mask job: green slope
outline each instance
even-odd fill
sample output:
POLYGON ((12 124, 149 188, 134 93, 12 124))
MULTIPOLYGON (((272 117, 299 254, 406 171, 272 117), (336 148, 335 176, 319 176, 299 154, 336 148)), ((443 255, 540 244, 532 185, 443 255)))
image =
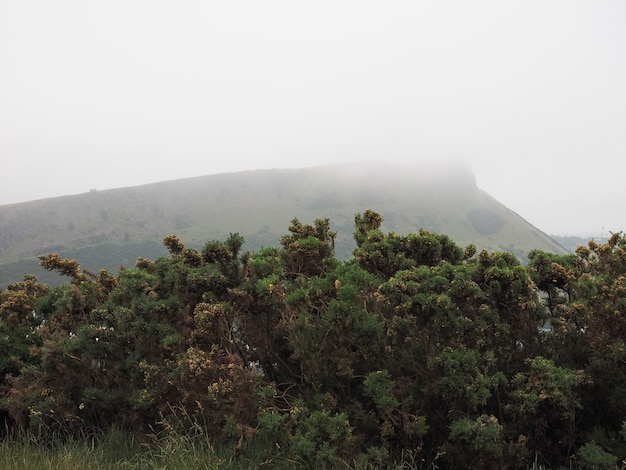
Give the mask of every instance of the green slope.
POLYGON ((385 218, 383 229, 400 233, 416 232, 421 228, 447 234, 460 245, 475 244, 479 249, 506 250, 522 257, 533 247, 562 254, 564 250, 559 244, 487 194, 476 187, 474 176, 466 165, 426 166, 393 165, 381 163, 341 165, 294 170, 260 170, 199 177, 8 205, 0 206, 0 286, 20 279, 26 271, 52 282, 37 265, 37 255, 55 252, 78 260, 82 266, 92 270, 103 268, 115 270, 121 265, 132 265, 137 257, 155 257, 166 252, 159 243, 167 234, 175 233, 186 245, 200 247, 208 240, 225 238, 230 232, 238 232, 246 238, 244 249, 255 250, 263 246, 276 245, 294 217, 309 223, 316 218, 330 218, 333 228, 338 232, 337 255, 342 258, 349 257, 354 246, 352 238, 354 214, 372 208, 385 218))

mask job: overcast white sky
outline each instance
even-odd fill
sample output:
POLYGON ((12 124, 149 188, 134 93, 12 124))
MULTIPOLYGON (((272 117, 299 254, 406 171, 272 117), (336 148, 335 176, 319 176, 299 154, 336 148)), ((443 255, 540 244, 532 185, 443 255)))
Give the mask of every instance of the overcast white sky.
POLYGON ((200 175, 261 168, 292 168, 347 161, 467 158, 471 161, 480 187, 549 234, 599 235, 602 230, 626 230, 626 2, 622 0, 504 1, 302 1, 2 0, 0 10, 0 204, 200 175))

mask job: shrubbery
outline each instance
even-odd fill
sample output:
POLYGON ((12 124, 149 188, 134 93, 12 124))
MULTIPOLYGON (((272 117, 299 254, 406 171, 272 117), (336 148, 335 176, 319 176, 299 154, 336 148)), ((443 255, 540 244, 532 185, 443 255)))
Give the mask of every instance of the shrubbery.
POLYGON ((77 262, 52 254, 42 257, 42 266, 70 277, 69 284, 51 289, 30 275, 0 293, 0 416, 6 429, 43 430, 77 436, 121 428, 148 442, 153 435, 171 431, 179 416, 185 416, 182 432, 201 432, 239 454, 261 448, 267 459, 278 456, 308 466, 331 467, 343 462, 384 466, 408 455, 415 462, 476 468, 520 467, 538 461, 553 465, 609 467, 625 459, 626 381, 626 238, 617 233, 604 245, 581 246, 575 255, 562 256, 536 251, 529 253, 529 266, 522 266, 513 255, 458 247, 447 236, 424 231, 404 236, 381 232, 382 217, 371 211, 356 216, 354 259, 341 263, 333 257, 335 235, 326 219, 307 225, 295 219, 278 247, 240 254, 243 239, 235 234, 223 242, 211 241, 200 251, 188 248, 172 234, 164 239, 170 255, 153 260, 139 258, 135 267, 113 274, 83 272, 77 262))

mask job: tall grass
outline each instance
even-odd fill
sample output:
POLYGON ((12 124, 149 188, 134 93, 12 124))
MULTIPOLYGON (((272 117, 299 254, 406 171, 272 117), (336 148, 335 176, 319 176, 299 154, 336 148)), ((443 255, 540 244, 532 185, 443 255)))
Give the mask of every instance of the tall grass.
POLYGON ((23 434, 6 438, 0 442, 0 468, 6 470, 46 470, 124 469, 217 469, 240 468, 233 465, 233 459, 220 457, 207 443, 193 436, 176 435, 161 439, 149 445, 140 445, 127 432, 113 429, 101 436, 90 438, 53 439, 44 446, 34 436, 23 434))
MULTIPOLYGON (((78 439, 41 446, 31 438, 24 436, 10 438, 0 442, 0 468, 4 470, 91 470, 128 469, 143 470, 168 469, 197 470, 274 469, 285 470, 297 468, 309 468, 306 462, 297 462, 284 458, 265 460, 261 457, 262 451, 255 453, 254 449, 245 456, 217 450, 195 437, 179 435, 167 437, 148 447, 137 444, 128 434, 118 430, 112 430, 97 440, 86 441, 78 439)), ((408 459, 389 467, 396 470, 434 470, 441 468, 434 462, 427 464, 408 459)), ((343 463, 339 470, 376 470, 377 467, 370 464, 362 465, 343 463)), ((531 470, 546 470, 544 466, 533 464, 531 470)))
POLYGON ((126 463, 131 463, 140 449, 129 435, 118 429, 112 429, 104 435, 79 438, 69 438, 62 436, 54 436, 43 441, 35 435, 25 433, 11 434, 0 442, 0 468, 8 470, 51 469, 117 469, 134 467, 126 467, 126 463))
MULTIPOLYGON (((207 434, 197 427, 180 432, 176 424, 165 422, 163 431, 153 437, 153 441, 148 445, 138 443, 131 434, 116 428, 100 435, 69 438, 61 435, 45 440, 45 444, 36 435, 24 433, 7 437, 0 441, 0 470, 111 470, 116 469, 153 470, 158 469, 195 470, 276 469, 311 468, 308 462, 296 462, 286 457, 267 458, 268 450, 255 443, 247 446, 245 452, 234 452, 232 446, 214 446, 207 434)), ((435 470, 439 468, 436 460, 427 464, 413 459, 408 454, 390 468, 398 470, 435 470)), ((344 462, 338 467, 342 470, 373 470, 377 467, 370 464, 360 465, 344 462)), ((536 461, 531 470, 546 470, 536 461)))

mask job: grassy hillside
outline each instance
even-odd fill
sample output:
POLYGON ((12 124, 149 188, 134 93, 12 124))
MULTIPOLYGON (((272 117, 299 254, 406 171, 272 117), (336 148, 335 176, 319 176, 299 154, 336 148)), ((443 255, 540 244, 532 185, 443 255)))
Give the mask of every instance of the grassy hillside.
POLYGON ((352 237, 354 214, 371 208, 385 217, 383 229, 400 233, 416 232, 421 228, 447 234, 460 245, 474 244, 479 248, 509 251, 521 257, 534 247, 563 254, 562 246, 475 186, 474 176, 466 165, 430 167, 372 163, 320 167, 297 170, 260 170, 199 177, 126 188, 0 206, 0 286, 21 279, 26 271, 54 284, 54 275, 47 276, 37 263, 37 255, 56 252, 79 261, 83 267, 93 270, 104 268, 115 270, 121 265, 133 265, 138 256, 155 257, 166 252, 160 242, 167 234, 174 233, 187 245, 200 247, 208 240, 225 238, 230 232, 238 232, 246 238, 244 249, 255 250, 263 246, 276 245, 294 217, 309 223, 316 218, 330 218, 332 226, 338 233, 336 252, 339 258, 348 258, 354 246, 352 237))

